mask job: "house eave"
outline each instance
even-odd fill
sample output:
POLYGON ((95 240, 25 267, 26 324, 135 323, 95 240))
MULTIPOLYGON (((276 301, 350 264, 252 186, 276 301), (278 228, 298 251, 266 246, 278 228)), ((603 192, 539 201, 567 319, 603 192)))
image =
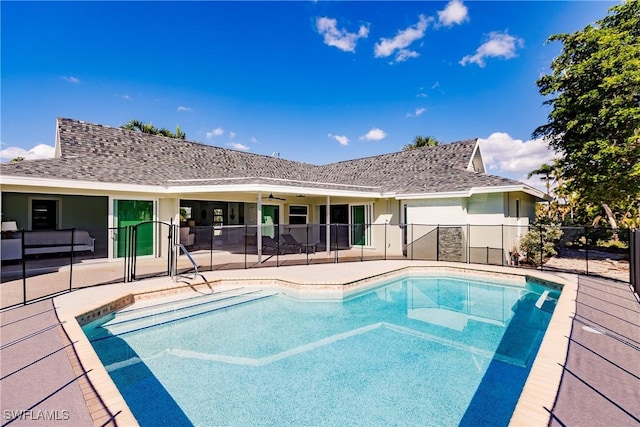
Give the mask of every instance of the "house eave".
POLYGON ((399 194, 395 195, 395 200, 407 200, 430 199, 457 198, 468 198, 475 194, 483 194, 498 193, 515 192, 520 191, 545 201, 552 200, 549 196, 534 188, 524 184, 520 185, 516 185, 489 187, 472 187, 471 189, 464 191, 445 192, 425 193, 413 193, 399 194))
POLYGON ((124 192, 131 193, 152 193, 166 196, 184 194, 200 194, 205 193, 209 194, 234 192, 255 193, 263 192, 295 195, 300 194, 320 196, 367 198, 380 198, 384 196, 378 191, 373 191, 369 188, 359 191, 343 189, 332 189, 316 187, 258 184, 193 185, 174 185, 168 186, 132 184, 92 181, 54 179, 17 176, 10 176, 4 175, 1 180, 2 186, 27 187, 41 189, 87 190, 120 193, 124 192))

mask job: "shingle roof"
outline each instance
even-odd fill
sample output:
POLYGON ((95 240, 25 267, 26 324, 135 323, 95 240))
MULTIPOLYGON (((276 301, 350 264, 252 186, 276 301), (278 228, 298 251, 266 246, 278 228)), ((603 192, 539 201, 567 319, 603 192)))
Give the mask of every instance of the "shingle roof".
POLYGON ((466 170, 478 141, 470 140, 328 164, 321 166, 228 149, 187 141, 61 118, 58 122, 58 146, 61 156, 52 159, 34 160, 0 165, 2 175, 163 186, 194 186, 239 183, 334 189, 338 188, 356 191, 408 193, 431 193, 469 190, 473 187, 487 187, 520 184, 520 182, 466 170))

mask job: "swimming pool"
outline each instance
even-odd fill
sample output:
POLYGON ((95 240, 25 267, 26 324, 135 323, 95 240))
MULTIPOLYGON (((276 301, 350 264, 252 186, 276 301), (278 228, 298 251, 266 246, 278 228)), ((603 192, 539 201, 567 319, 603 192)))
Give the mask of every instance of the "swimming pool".
POLYGON ((450 277, 404 277, 344 301, 298 301, 281 294, 274 295, 247 289, 237 289, 182 301, 131 308, 83 327, 102 361, 141 425, 346 425, 507 425, 551 316, 559 291, 530 282, 521 287, 450 277))

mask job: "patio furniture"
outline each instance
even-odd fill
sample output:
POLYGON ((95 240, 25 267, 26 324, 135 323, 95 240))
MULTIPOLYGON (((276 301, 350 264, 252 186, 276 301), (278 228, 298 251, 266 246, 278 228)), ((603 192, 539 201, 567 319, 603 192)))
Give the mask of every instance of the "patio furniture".
POLYGON ((191 231, 190 227, 180 227, 180 242, 183 246, 188 247, 193 246, 195 242, 195 233, 191 233, 190 231, 191 231))
POLYGON ((281 244, 276 240, 270 237, 265 235, 266 236, 262 236, 262 241, 263 253, 269 252, 274 255, 276 254, 281 255, 289 253, 289 254, 294 253, 300 253, 299 250, 283 244, 281 244))
POLYGON ((284 246, 300 253, 315 253, 315 243, 302 243, 298 242, 292 234, 286 234, 282 234, 281 237, 284 241, 281 246, 284 246))
POLYGON ((51 253, 71 252, 72 250, 75 252, 87 251, 94 252, 95 246, 95 238, 92 238, 87 231, 81 230, 47 230, 40 230, 36 231, 29 231, 24 233, 25 245, 25 255, 33 255, 51 253), (73 233, 73 247, 71 244, 71 237, 73 233))

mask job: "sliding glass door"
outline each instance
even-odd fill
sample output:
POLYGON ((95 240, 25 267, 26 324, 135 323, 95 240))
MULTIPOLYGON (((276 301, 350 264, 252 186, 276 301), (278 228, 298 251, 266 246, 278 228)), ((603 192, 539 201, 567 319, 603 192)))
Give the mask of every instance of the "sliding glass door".
POLYGON ((350 235, 351 241, 351 245, 366 246, 371 245, 371 205, 351 205, 351 231, 350 235))

